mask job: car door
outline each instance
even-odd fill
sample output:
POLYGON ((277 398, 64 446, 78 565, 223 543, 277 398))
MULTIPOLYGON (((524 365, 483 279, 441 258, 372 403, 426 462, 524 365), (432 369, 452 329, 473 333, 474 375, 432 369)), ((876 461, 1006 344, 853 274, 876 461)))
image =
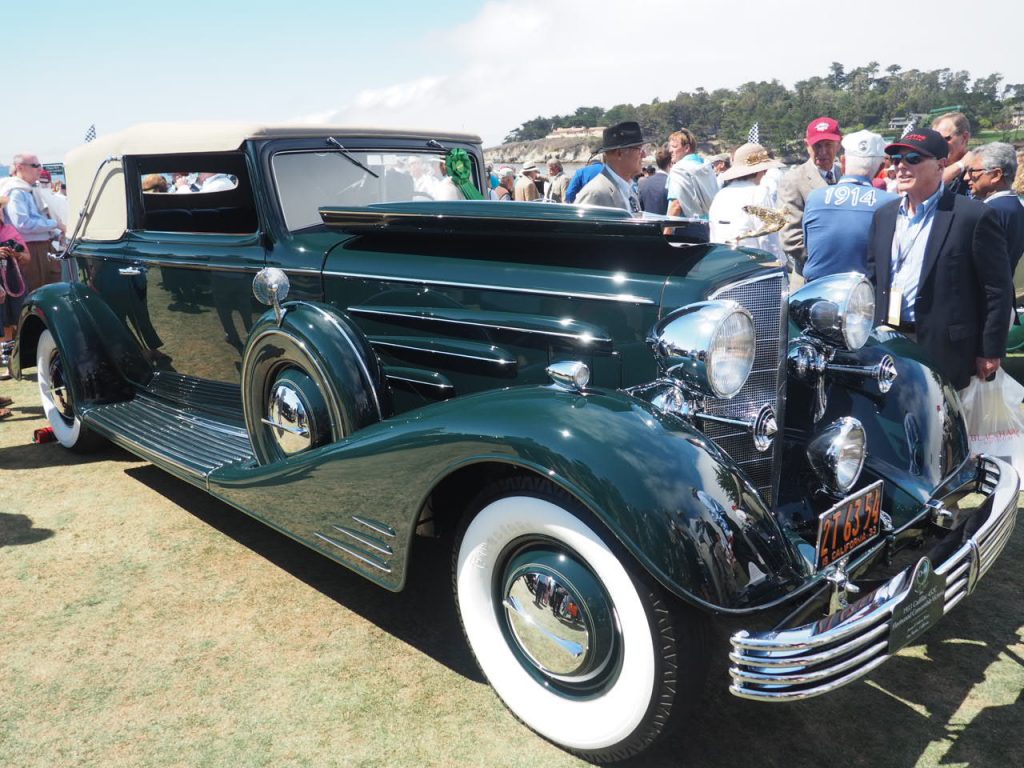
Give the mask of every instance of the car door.
POLYGON ((119 245, 119 259, 102 259, 92 263, 91 283, 134 337, 155 375, 145 385, 159 394, 206 410, 239 410, 241 357, 250 326, 266 308, 256 302, 251 290, 252 278, 265 264, 266 254, 246 159, 242 153, 213 153, 206 155, 135 157, 124 160, 131 226, 119 245))

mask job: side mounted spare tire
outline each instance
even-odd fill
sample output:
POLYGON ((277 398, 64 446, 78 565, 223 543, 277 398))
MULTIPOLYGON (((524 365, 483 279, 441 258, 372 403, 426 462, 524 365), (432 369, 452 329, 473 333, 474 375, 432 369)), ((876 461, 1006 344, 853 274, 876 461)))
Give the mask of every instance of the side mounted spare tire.
POLYGON ((379 421, 389 414, 390 400, 381 365, 365 336, 349 318, 327 306, 303 302, 285 304, 284 317, 279 325, 272 312, 265 315, 252 329, 242 362, 242 396, 246 423, 256 457, 261 464, 268 464, 310 449, 335 442, 365 426, 379 421))

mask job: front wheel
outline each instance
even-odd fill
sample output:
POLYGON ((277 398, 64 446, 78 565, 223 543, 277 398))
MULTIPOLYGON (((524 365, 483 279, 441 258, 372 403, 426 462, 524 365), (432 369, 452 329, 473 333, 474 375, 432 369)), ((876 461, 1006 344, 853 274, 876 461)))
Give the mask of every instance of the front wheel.
POLYGON ((545 481, 521 479, 493 489, 458 535, 453 560, 453 582, 462 626, 480 668, 508 708, 529 727, 561 747, 594 762, 621 760, 645 749, 702 689, 706 659, 704 618, 677 606, 626 556, 599 536, 600 526, 577 501, 545 481))
POLYGON ((76 414, 68 377, 69 373, 51 333, 45 329, 38 339, 36 359, 37 379, 43 410, 56 439, 61 445, 73 451, 83 453, 98 450, 106 446, 106 441, 87 427, 76 414))

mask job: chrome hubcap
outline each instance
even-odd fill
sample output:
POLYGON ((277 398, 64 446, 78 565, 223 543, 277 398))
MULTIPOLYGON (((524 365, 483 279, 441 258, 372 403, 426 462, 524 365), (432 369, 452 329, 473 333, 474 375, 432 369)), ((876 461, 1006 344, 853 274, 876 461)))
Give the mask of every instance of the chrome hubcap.
POLYGON ((291 382, 284 380, 277 380, 272 388, 267 402, 267 416, 263 422, 272 427, 271 433, 279 449, 286 455, 291 455, 312 447, 312 434, 309 422, 309 410, 298 390, 291 382))
POLYGON ((51 359, 48 367, 49 383, 48 388, 52 401, 63 418, 70 421, 74 418, 73 409, 69 392, 66 385, 60 355, 54 355, 51 359))
POLYGON ((599 582, 589 569, 571 555, 557 549, 531 547, 512 558, 505 572, 501 603, 504 609, 508 639, 529 671, 549 680, 573 686, 591 685, 610 673, 617 650, 617 629, 612 607, 599 582))

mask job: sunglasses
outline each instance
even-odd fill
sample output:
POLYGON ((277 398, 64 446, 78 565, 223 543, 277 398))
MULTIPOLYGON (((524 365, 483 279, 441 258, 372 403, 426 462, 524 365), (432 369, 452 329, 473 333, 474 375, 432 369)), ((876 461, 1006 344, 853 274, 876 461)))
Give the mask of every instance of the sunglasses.
POLYGON ((19 163, 19 165, 20 165, 33 168, 38 169, 42 167, 42 165, 38 163, 19 163))
POLYGON ((893 166, 897 166, 902 161, 909 165, 916 165, 927 159, 931 159, 929 156, 915 152, 909 152, 907 153, 891 154, 890 159, 893 166))
POLYGON ((989 173, 993 172, 996 168, 980 168, 978 169, 969 169, 965 171, 965 175, 968 179, 972 181, 976 180, 980 176, 989 173))

